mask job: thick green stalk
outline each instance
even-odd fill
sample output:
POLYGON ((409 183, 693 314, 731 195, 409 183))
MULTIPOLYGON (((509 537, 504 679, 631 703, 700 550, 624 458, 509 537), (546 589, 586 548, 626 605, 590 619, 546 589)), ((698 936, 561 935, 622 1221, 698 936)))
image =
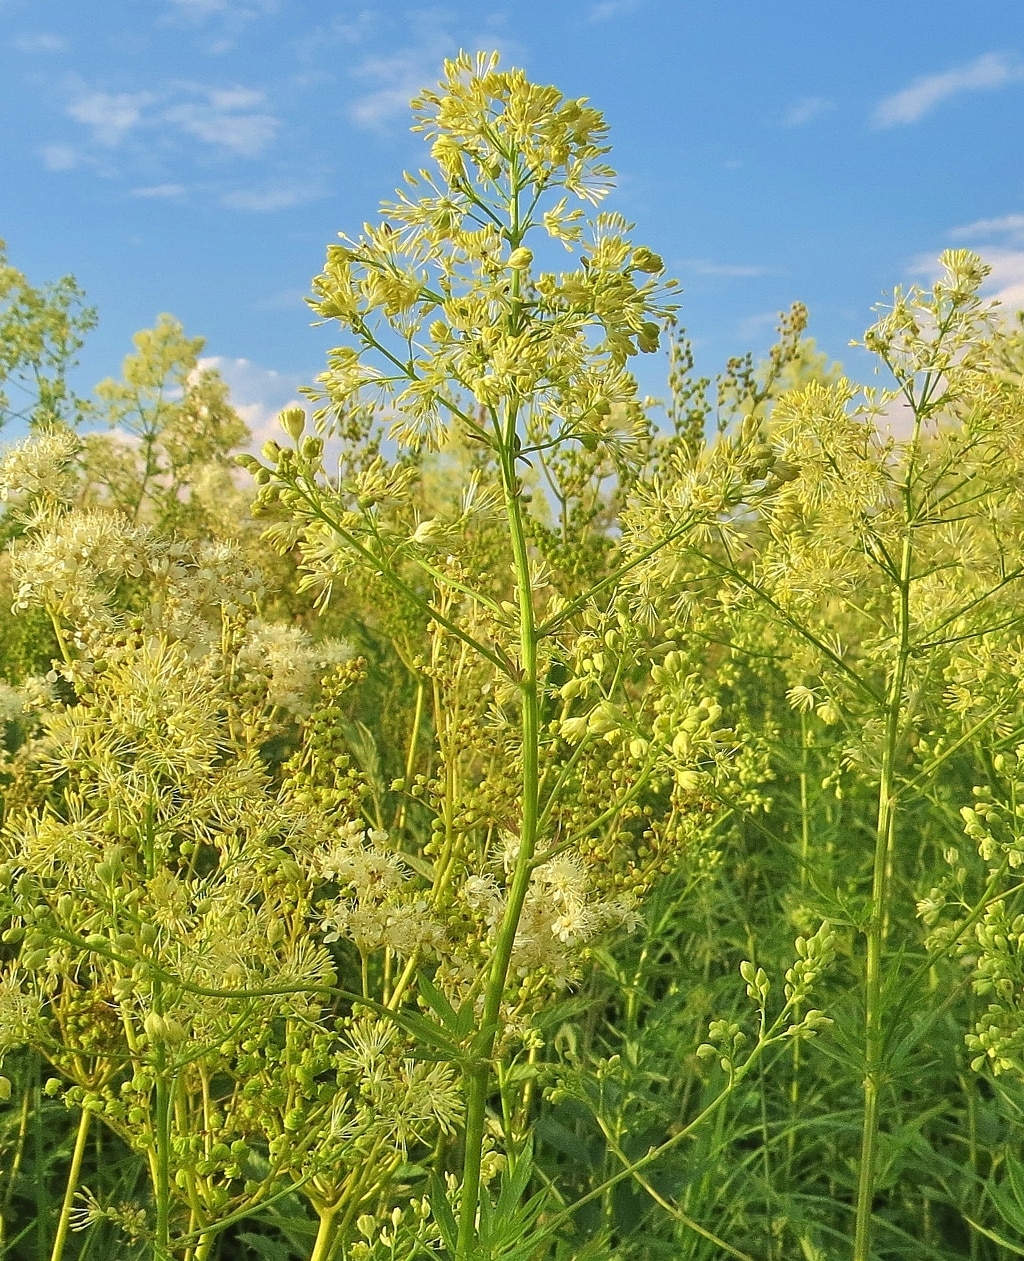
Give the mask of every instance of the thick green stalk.
POLYGON ((59 1217, 57 1230, 50 1256, 50 1261, 61 1261, 70 1225, 70 1215, 78 1185, 83 1157, 89 1130, 91 1114, 87 1108, 83 1107, 80 1118, 63 1200, 59 1217))
POLYGON ((468 1081, 463 1179, 456 1261, 468 1261, 472 1254, 481 1181, 481 1161, 486 1118, 486 1106, 491 1077, 490 1060, 497 1034, 500 1014, 516 934, 530 882, 539 822, 539 743, 540 723, 537 666, 537 635, 530 566, 513 446, 510 440, 502 453, 502 478, 516 580, 520 626, 521 677, 519 681, 522 709, 522 809, 519 848, 485 990, 481 1030, 474 1046, 474 1063, 468 1081))
POLYGON ((336 1228, 336 1220, 340 1206, 336 1205, 331 1208, 320 1213, 319 1228, 310 1257, 310 1261, 327 1261, 332 1252, 337 1235, 336 1228))
MULTIPOLYGON (((805 892, 808 882, 808 868, 810 852, 809 756, 809 730, 806 712, 800 711, 801 759, 799 775, 800 809, 800 858, 799 887, 802 896, 805 892)), ((792 1075, 790 1087, 790 1129, 787 1138, 787 1176, 791 1176, 795 1154, 797 1127, 799 1116, 801 1052, 800 1039, 794 1039, 792 1050, 792 1075)), ((798 1009, 795 1015, 801 1015, 798 1009)))
POLYGON ((212 1254, 214 1245, 216 1241, 216 1236, 215 1232, 211 1231, 203 1235, 197 1245, 194 1256, 194 1261, 208 1261, 212 1254))
POLYGON ((873 1204, 876 1174, 879 1107, 885 1031, 882 997, 882 963, 888 924, 893 844, 897 812, 896 760, 903 716, 903 700, 910 649, 910 590, 912 581, 913 531, 912 479, 920 422, 918 417, 910 449, 912 453, 904 487, 905 527, 897 596, 897 654, 888 682, 874 852, 870 919, 866 932, 865 1002, 865 1065, 861 1144, 858 1178, 853 1261, 870 1261, 873 1204))
POLYGON ((166 1071, 166 1052, 160 1047, 156 1063, 155 1100, 155 1149, 153 1167, 156 1216, 153 1251, 154 1261, 165 1261, 169 1254, 170 1222, 170 1180, 171 1094, 166 1071))

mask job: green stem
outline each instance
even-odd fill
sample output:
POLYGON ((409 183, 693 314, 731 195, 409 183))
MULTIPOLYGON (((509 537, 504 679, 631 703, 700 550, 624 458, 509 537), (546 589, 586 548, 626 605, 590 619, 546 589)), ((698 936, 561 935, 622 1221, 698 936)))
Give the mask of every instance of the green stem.
POLYGON ((61 1207, 57 1230, 50 1256, 50 1261, 61 1261, 70 1225, 70 1215, 78 1185, 83 1157, 88 1136, 91 1114, 88 1108, 83 1107, 80 1118, 63 1200, 61 1207))
MULTIPOLYGON (((530 881, 539 823, 539 747, 540 721, 537 667, 537 636, 529 557, 512 442, 510 436, 502 453, 502 477, 517 589, 520 624, 522 731, 522 812, 519 848, 485 990, 481 1029, 474 1046, 474 1063, 468 1074, 464 1167, 456 1261, 468 1261, 473 1246, 480 1189, 482 1151, 486 1118, 486 1106, 491 1077, 490 1059, 498 1031, 501 1007, 516 935, 530 881)), ((510 417, 509 428, 514 424, 514 415, 510 417)))
POLYGON ((65 663, 70 664, 71 660, 70 652, 60 624, 59 618, 53 609, 49 608, 47 610, 50 619, 61 656, 65 663))
POLYGON ((212 1254, 213 1246, 216 1240, 216 1232, 210 1231, 202 1235, 196 1247, 194 1255, 194 1261, 208 1261, 212 1254))
MULTIPOLYGON (((893 844, 897 811, 896 759, 903 714, 903 699, 910 648, 910 592, 912 580, 913 509, 911 491, 913 459, 904 486, 905 530, 900 568, 897 608, 897 655, 888 684, 872 878, 871 912, 866 932, 865 1003, 865 1064, 861 1142, 858 1177, 853 1261, 870 1261, 873 1198, 875 1191, 880 1094, 884 1053, 884 1028, 882 994, 883 957, 888 926, 893 844)), ((917 417, 911 450, 916 450, 921 418, 917 417)))
POLYGON ((339 1205, 335 1205, 319 1213, 319 1226, 310 1261, 329 1261, 337 1235, 336 1228, 336 1219, 339 1209, 339 1205))
MULTIPOLYGON (((809 761, 809 733, 807 715, 801 710, 800 717, 801 745, 801 760, 799 774, 800 812, 800 859, 799 882, 801 897, 805 895, 808 882, 808 867, 810 851, 809 761)), ((787 1176, 791 1177, 794 1158, 800 1097, 801 1044, 799 1039, 794 1039, 792 1050, 792 1074, 790 1086, 790 1129, 787 1139, 787 1176)), ((795 1013, 798 1019, 801 1013, 798 1008, 795 1013)))

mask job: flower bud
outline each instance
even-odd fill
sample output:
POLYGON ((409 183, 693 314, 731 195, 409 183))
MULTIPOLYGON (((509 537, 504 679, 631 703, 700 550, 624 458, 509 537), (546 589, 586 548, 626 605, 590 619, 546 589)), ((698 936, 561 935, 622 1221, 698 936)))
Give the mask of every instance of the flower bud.
POLYGON ((631 268, 648 274, 657 274, 664 270, 664 263, 660 256, 645 247, 640 247, 634 251, 630 263, 631 268))
POLYGON ((148 1037, 154 1041, 161 1040, 165 1037, 166 1023, 163 1016, 153 1010, 146 1015, 143 1026, 144 1030, 148 1037))
POLYGON ((185 1028, 175 1019, 167 1016, 164 1020, 164 1039, 169 1043, 176 1044, 185 1040, 187 1036, 185 1028))
POLYGON ((284 432, 297 444, 303 433, 306 422, 305 412, 301 407, 293 406, 282 411, 278 418, 280 424, 284 432))
POLYGON ((637 336, 637 346, 640 351, 646 353, 652 353, 658 350, 660 339, 660 330, 658 325, 652 321, 645 321, 637 336))
POLYGON ((525 247, 519 247, 512 251, 508 261, 509 268, 514 271, 523 271, 528 269, 533 261, 533 256, 532 251, 525 247))

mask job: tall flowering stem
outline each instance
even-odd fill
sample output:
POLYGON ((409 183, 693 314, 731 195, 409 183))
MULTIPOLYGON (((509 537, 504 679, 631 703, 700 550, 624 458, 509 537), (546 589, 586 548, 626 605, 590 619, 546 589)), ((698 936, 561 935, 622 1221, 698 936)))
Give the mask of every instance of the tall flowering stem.
MULTIPOLYGON (((381 223, 329 250, 326 271, 314 281, 317 314, 338 321, 351 342, 333 352, 320 384, 319 437, 303 436, 305 417, 296 411, 281 417, 295 448, 264 447, 265 463, 247 460, 261 488, 257 510, 286 519, 269 530, 285 547, 299 543, 307 584, 324 599, 360 571, 457 649, 508 700, 508 760, 516 766, 518 795, 494 830, 505 850, 453 851, 449 825, 431 897, 434 907, 459 898, 490 924, 488 947, 468 992, 449 981, 451 1000, 475 1005, 475 1031, 466 1044, 464 1151, 455 1256, 467 1261, 477 1242, 488 1102, 495 1084, 494 1056, 523 978, 524 912, 538 896, 537 866, 565 848, 554 833, 560 777, 541 806, 545 740, 557 751, 558 734, 545 735, 541 711, 557 697, 546 680, 564 605, 536 543, 539 521, 525 482, 538 465, 551 486, 562 461, 593 457, 611 469, 624 467, 632 443, 641 459, 647 424, 627 362, 633 354, 656 351, 672 285, 661 282, 662 261, 628 240, 629 225, 616 213, 587 217, 570 199, 596 205, 610 188, 613 172, 601 162, 607 129, 598 111, 497 66, 496 56, 448 61, 440 92, 425 92, 413 105, 417 129, 427 134, 435 167, 405 179, 425 195, 384 204, 381 223), (443 448, 455 438, 481 455, 457 520, 417 519, 413 493, 425 453, 443 448), (368 404, 397 417, 390 432, 399 456, 333 479, 323 469, 324 442, 345 430, 347 415, 368 404), (537 272, 535 249, 579 251, 578 265, 572 273, 537 272), (481 521, 508 561, 489 555, 483 567, 463 562, 481 521)), ((450 940, 409 953, 389 1002, 395 1008, 432 952, 450 950, 450 940)), ((584 919, 575 911, 556 948, 581 931, 584 919)), ((615 583, 594 589, 592 602, 615 595, 615 583)), ((618 912, 605 909, 585 922, 613 922, 618 912)), ((586 879, 570 859, 566 879, 586 879)))
POLYGON ((506 448, 501 466, 517 590, 520 623, 522 731, 522 809, 519 847, 484 999, 483 1024, 475 1050, 476 1058, 468 1087, 463 1188, 457 1257, 461 1261, 472 1254, 479 1192, 487 1098, 491 1080, 490 1060, 494 1047, 517 930, 529 888, 538 838, 539 802, 540 709, 537 671, 538 643, 530 563, 514 454, 506 448))

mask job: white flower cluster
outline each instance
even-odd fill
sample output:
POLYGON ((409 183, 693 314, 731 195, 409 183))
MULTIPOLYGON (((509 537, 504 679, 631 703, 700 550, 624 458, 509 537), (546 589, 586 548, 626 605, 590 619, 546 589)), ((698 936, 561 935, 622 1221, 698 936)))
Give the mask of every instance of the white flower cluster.
POLYGON ((199 655, 217 651, 222 644, 223 618, 241 614, 252 620, 265 588, 260 570, 247 562, 240 548, 232 543, 204 543, 193 549, 177 542, 170 545, 153 567, 158 591, 151 604, 152 614, 164 631, 199 655))
POLYGON ((361 823, 353 822, 345 826, 333 846, 320 855, 318 866, 323 877, 344 887, 349 896, 340 898, 326 908, 322 918, 326 943, 349 938, 363 952, 387 947, 405 958, 417 953, 432 955, 445 949, 444 927, 432 916, 427 899, 409 890, 410 873, 399 854, 386 848, 388 834, 377 829, 364 833, 361 823))
POLYGON ((72 431, 56 429, 42 432, 7 449, 0 458, 0 502, 17 502, 41 498, 53 505, 71 501, 76 481, 74 464, 82 443, 72 431))
MULTIPOLYGON (((457 991, 473 985, 477 971, 434 916, 426 898, 415 887, 403 855, 388 848, 388 834, 351 821, 329 849, 322 850, 316 862, 320 876, 343 887, 346 893, 323 910, 324 941, 351 940, 364 952, 387 947, 406 958, 416 953, 439 959, 446 989, 457 991)), ((533 874, 514 944, 512 967, 520 978, 541 971, 563 987, 577 976, 585 945, 608 928, 624 927, 631 932, 642 922, 629 895, 605 900, 597 896, 587 871, 577 858, 565 854, 540 865, 533 874)), ((505 914, 507 891, 493 874, 470 874, 461 885, 460 896, 492 941, 505 914)))
POLYGON ((433 1142, 438 1129, 446 1135, 452 1136, 463 1111, 462 1093, 451 1064, 419 1061, 402 1054, 394 1024, 373 1017, 353 1020, 347 1031, 348 1048, 337 1057, 338 1067, 344 1072, 353 1073, 359 1080, 361 1125, 353 1128, 365 1129, 368 1120, 370 1130, 385 1134, 403 1151, 413 1142, 433 1142))
POLYGON ((194 564, 173 566, 168 572, 173 584, 173 593, 176 603, 207 613, 223 611, 229 615, 255 608, 265 589, 261 572, 247 563, 238 545, 229 541, 200 544, 195 554, 194 564))
POLYGON ((352 653, 346 645, 334 640, 314 641, 310 635, 299 628, 283 624, 252 621, 248 636, 238 655, 239 667, 247 678, 260 680, 265 684, 270 703, 300 719, 307 717, 311 709, 317 685, 332 667, 349 659, 352 653))
MULTIPOLYGON (((612 927, 624 927, 632 933, 642 921, 630 896, 604 900, 595 895, 588 873, 576 857, 563 854, 542 864, 534 871, 517 931, 512 958, 513 969, 522 977, 536 971, 548 972, 561 986, 567 985, 577 974, 583 948, 598 934, 612 927)), ((469 907, 482 917, 487 928, 494 932, 504 915, 506 894, 492 875, 476 875, 468 878, 462 887, 462 897, 469 907)))
POLYGON ((134 526, 124 517, 101 509, 65 514, 30 539, 11 546, 12 574, 15 590, 14 609, 15 613, 37 605, 60 610, 71 623, 81 627, 109 622, 113 587, 128 578, 138 578, 153 570, 158 561, 174 545, 157 543, 146 528, 134 526))

